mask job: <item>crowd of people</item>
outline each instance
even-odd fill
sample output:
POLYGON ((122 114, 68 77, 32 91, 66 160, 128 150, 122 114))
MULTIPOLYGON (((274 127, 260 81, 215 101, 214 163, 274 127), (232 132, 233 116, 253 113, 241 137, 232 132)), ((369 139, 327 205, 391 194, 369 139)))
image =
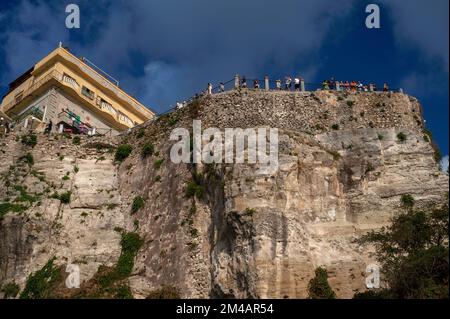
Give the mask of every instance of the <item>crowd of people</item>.
MULTIPOLYGON (((315 84, 307 83, 308 87, 312 85, 323 90, 333 90, 355 92, 361 92, 378 91, 375 83, 364 84, 360 81, 337 81, 333 76, 329 80, 325 80, 320 84, 315 84)), ((275 90, 298 91, 306 91, 305 84, 303 78, 298 75, 293 78, 289 75, 282 80, 278 78, 275 82, 275 90)), ((208 83, 207 90, 203 91, 199 94, 195 94, 189 101, 177 102, 175 108, 179 109, 187 105, 191 101, 209 93, 215 92, 220 93, 225 92, 225 84, 221 81, 216 88, 213 88, 212 83, 208 83)), ((244 75, 238 82, 239 88, 246 88, 261 89, 260 82, 257 78, 252 80, 251 87, 249 84, 247 79, 244 75)), ((389 87, 387 83, 383 83, 382 91, 389 91, 389 87)))
MULTIPOLYGON (((359 92, 377 91, 376 83, 364 84, 360 81, 336 81, 333 76, 328 80, 324 80, 322 83, 322 89, 325 90, 353 91, 351 92, 361 91, 359 92)), ((389 87, 387 83, 383 83, 383 91, 389 91, 389 87)))
MULTIPOLYGON (((301 87, 301 81, 303 80, 300 76, 296 76, 293 80, 291 76, 286 76, 282 84, 282 79, 278 79, 274 82, 277 90, 282 90, 282 89, 290 91, 293 87, 295 91, 300 91, 301 87)), ((241 81, 240 86, 242 88, 247 88, 248 86, 246 77, 244 76, 241 81)), ((256 89, 260 89, 260 84, 258 79, 254 79, 253 82, 253 88, 256 89)), ((219 91, 222 92, 225 90, 221 86, 219 91)))

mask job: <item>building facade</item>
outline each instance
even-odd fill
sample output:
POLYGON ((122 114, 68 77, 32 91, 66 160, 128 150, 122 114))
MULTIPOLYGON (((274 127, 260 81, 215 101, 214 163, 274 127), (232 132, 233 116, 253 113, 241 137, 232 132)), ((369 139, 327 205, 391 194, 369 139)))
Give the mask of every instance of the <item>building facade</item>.
POLYGON ((55 130, 86 134, 116 134, 153 118, 156 114, 122 90, 119 86, 81 59, 75 56, 61 45, 9 85, 9 90, 3 99, 0 109, 13 120, 16 126, 27 129, 44 130, 45 126, 51 121, 55 130))

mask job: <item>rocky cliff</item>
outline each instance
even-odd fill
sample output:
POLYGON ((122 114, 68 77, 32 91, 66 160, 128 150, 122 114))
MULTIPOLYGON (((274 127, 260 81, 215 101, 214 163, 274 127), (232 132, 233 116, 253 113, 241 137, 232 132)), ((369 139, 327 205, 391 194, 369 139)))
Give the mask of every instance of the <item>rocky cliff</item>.
POLYGON ((365 288, 366 266, 375 260, 369 247, 358 246, 353 240, 365 232, 388 224, 391 217, 401 211, 400 196, 411 193, 419 207, 439 201, 448 189, 448 176, 440 172, 432 144, 424 131, 421 107, 416 99, 401 93, 364 93, 352 94, 322 91, 293 93, 237 90, 201 98, 187 107, 162 117, 120 137, 81 137, 81 142, 59 135, 38 135, 34 148, 18 132, 2 138, 0 159, 2 218, 0 226, 0 285, 15 282, 22 290, 29 275, 36 272, 54 257, 57 265, 77 264, 81 272, 82 287, 60 295, 84 297, 83 292, 92 290, 99 273, 116 265, 125 256, 123 239, 124 233, 137 233, 142 240, 130 272, 119 278, 136 298, 143 298, 163 287, 171 287, 187 298, 307 298, 307 285, 318 265, 328 268, 330 284, 340 298, 348 298, 365 288), (177 127, 191 128, 193 119, 201 119, 202 127, 233 128, 273 127, 279 129, 279 170, 270 174, 258 174, 258 164, 174 164, 168 155, 174 142, 169 139, 170 132, 177 127), (132 145, 132 154, 120 162, 114 161, 114 149, 120 144, 132 145))

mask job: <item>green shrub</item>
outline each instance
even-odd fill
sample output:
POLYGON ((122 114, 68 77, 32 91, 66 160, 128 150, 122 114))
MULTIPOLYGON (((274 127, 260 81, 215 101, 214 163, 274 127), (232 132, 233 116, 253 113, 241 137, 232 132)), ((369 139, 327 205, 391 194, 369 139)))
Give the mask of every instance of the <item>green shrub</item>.
POLYGON ((154 290, 150 292, 146 299, 181 299, 179 289, 173 286, 162 286, 160 289, 154 290))
POLYGON ((331 288, 328 282, 328 277, 326 268, 318 267, 315 271, 315 277, 311 279, 308 285, 309 297, 312 299, 335 299, 336 297, 334 292, 331 288))
POLYGON ((442 158, 442 154, 437 143, 433 142, 432 141, 431 145, 433 149, 434 153, 434 158, 437 163, 439 163, 440 162, 442 158))
POLYGON ((27 153, 27 154, 22 157, 22 158, 25 162, 26 163, 30 166, 34 165, 34 158, 32 154, 31 153, 27 153))
POLYGON ((338 124, 334 124, 330 127, 334 130, 339 130, 339 125, 338 124))
POLYGON ((204 187, 201 185, 197 184, 197 182, 195 181, 191 181, 188 185, 187 187, 186 194, 188 197, 192 197, 195 196, 199 199, 202 199, 204 195, 204 187))
POLYGON ((354 101, 349 100, 346 102, 349 107, 352 107, 354 105, 354 101))
POLYGON ((34 134, 32 134, 22 135, 21 140, 22 144, 32 147, 35 147, 37 143, 37 136, 34 134))
POLYGON ((79 168, 76 164, 73 169, 74 173, 75 173, 79 172, 79 168))
POLYGON ((190 231, 189 231, 192 238, 195 238, 199 236, 199 233, 197 229, 195 228, 191 228, 190 231))
POLYGON ((387 289, 378 289, 376 290, 370 290, 362 292, 357 293, 356 292, 352 299, 395 299, 395 296, 387 289))
POLYGON ((81 140, 79 136, 74 136, 72 140, 73 144, 78 145, 80 145, 81 140))
POLYGON ((67 175, 66 175, 62 177, 62 180, 66 181, 71 179, 70 178, 68 175, 67 175))
POLYGON ((136 136, 138 138, 142 138, 145 134, 145 130, 142 128, 140 128, 137 133, 136 136))
POLYGON ((111 204, 107 204, 107 210, 111 210, 115 209, 118 205, 119 204, 113 203, 109 203, 111 204))
POLYGON ((41 269, 34 273, 30 275, 27 279, 26 284, 24 289, 20 295, 20 299, 43 299, 51 297, 52 289, 57 282, 61 280, 61 267, 55 267, 53 263, 56 258, 51 258, 41 269))
POLYGON ((329 150, 328 152, 331 156, 332 154, 333 160, 337 160, 336 161, 340 159, 341 159, 341 154, 340 156, 339 152, 333 150, 329 150))
POLYGON ((118 287, 115 293, 114 298, 117 299, 134 299, 130 287, 127 285, 123 285, 119 287, 118 287))
POLYGON ((246 208, 245 211, 245 215, 249 216, 253 216, 256 212, 256 210, 251 208, 246 208))
POLYGON ((425 142, 429 143, 430 141, 430 140, 429 136, 425 134, 424 136, 423 134, 423 138, 425 142))
POLYGON ((37 201, 38 199, 38 198, 27 193, 26 186, 25 187, 21 185, 16 185, 15 184, 14 189, 20 193, 18 197, 13 201, 18 202, 29 202, 30 204, 37 201))
MULTIPOLYGON (((448 257, 449 253, 448 241, 449 237, 448 227, 449 223, 448 192, 443 203, 435 203, 421 208, 421 212, 412 210, 395 214, 389 226, 367 233, 355 242, 362 244, 369 244, 377 250, 375 256, 380 266, 380 270, 383 275, 383 281, 388 288, 376 292, 377 297, 393 299, 449 299, 448 285, 449 267, 448 257)), ((365 298, 373 297, 374 293, 354 297, 365 298)))
POLYGON ((68 191, 67 192, 60 194, 59 197, 58 197, 61 202, 61 203, 65 204, 69 204, 71 199, 71 193, 72 192, 68 191))
POLYGON ((415 202, 415 200, 413 196, 409 194, 403 194, 400 199, 402 206, 408 209, 410 209, 414 206, 415 202))
POLYGON ((400 142, 402 142, 406 141, 407 137, 403 132, 401 132, 397 134, 397 137, 400 142))
POLYGON ((118 161, 122 161, 130 155, 132 151, 132 146, 128 144, 122 144, 118 146, 118 147, 115 154, 115 160, 118 161))
POLYGON ((1 290, 4 294, 4 298, 15 298, 18 294, 20 290, 20 288, 14 281, 3 286, 1 290))
POLYGON ((158 159, 160 160, 155 161, 154 165, 155 169, 159 169, 164 161, 164 159, 158 159))
POLYGON ((14 204, 7 202, 5 203, 0 203, 0 221, 7 213, 11 212, 20 213, 26 210, 26 207, 21 205, 14 204))
POLYGON ((122 235, 121 243, 122 251, 116 266, 115 271, 118 278, 125 278, 130 275, 134 266, 134 260, 137 253, 143 243, 143 241, 137 233, 130 232, 122 235))
POLYGON ((143 207, 144 207, 145 203, 144 199, 140 196, 136 196, 133 200, 132 207, 132 214, 136 213, 139 210, 143 207))
POLYGON ((382 134, 378 134, 377 137, 379 141, 380 139, 380 141, 384 139, 384 136, 382 134))
POLYGON ((141 153, 144 158, 148 156, 149 156, 153 155, 154 151, 154 145, 151 143, 146 143, 148 144, 144 144, 144 147, 143 145, 141 153))

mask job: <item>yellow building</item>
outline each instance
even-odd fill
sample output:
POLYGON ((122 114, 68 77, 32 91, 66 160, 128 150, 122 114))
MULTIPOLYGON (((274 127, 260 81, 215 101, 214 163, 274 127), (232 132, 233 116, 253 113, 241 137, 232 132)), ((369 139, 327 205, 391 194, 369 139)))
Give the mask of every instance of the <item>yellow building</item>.
POLYGON ((91 134, 117 133, 142 123, 154 117, 154 113, 125 92, 115 83, 111 81, 98 70, 88 64, 85 59, 76 57, 61 45, 9 85, 9 90, 3 98, 0 110, 10 117, 20 127, 43 129, 51 120, 55 130, 91 134))

